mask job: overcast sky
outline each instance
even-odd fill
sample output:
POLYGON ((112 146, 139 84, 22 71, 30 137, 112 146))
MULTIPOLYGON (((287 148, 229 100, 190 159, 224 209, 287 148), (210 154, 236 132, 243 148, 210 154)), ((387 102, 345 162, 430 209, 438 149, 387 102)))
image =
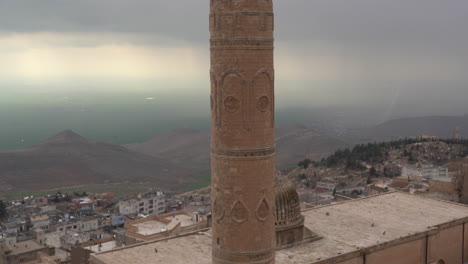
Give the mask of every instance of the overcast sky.
MULTIPOLYGON (((279 107, 298 106, 380 106, 391 115, 399 115, 402 108, 420 114, 459 114, 467 112, 468 86, 468 0, 275 0, 276 24, 276 85, 279 107)), ((208 0, 0 0, 0 91, 6 92, 13 89, 60 90, 89 88, 105 90, 130 90, 142 87, 158 90, 170 89, 177 92, 197 93, 208 98, 209 64, 208 0)))

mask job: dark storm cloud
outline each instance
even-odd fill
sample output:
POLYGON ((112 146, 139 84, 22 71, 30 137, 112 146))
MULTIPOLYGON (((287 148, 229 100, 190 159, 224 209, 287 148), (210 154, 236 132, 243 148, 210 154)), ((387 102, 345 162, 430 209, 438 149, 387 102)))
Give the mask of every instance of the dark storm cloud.
MULTIPOLYGON (((303 97, 309 103, 309 98, 318 98, 326 104, 331 100, 340 104, 347 99, 349 104, 363 104, 372 101, 377 105, 386 100, 395 105, 400 101, 428 108, 436 107, 439 101, 445 107, 453 102, 462 105, 456 98, 466 98, 468 94, 468 37, 466 33, 468 22, 468 0, 275 0, 277 60, 278 77, 291 77, 293 82, 288 84, 289 89, 297 89, 297 96, 289 101, 295 103, 303 97), (322 78, 312 85, 308 78, 322 71, 322 78), (336 85, 321 83, 321 81, 336 81, 336 85), (426 99, 423 103, 418 96, 424 93, 426 99)), ((142 37, 128 40, 143 45, 152 43, 154 37, 164 37, 169 45, 172 40, 203 48, 207 52, 209 34, 208 29, 208 0, 0 0, 0 32, 5 32, 112 33, 135 33, 142 37)))
MULTIPOLYGON (((465 33, 468 20, 468 1, 462 0, 439 1, 435 0, 275 0, 275 7, 277 28, 276 32, 277 40, 291 43, 297 46, 306 46, 313 42, 331 46, 344 54, 351 53, 370 55, 389 51, 399 54, 431 52, 447 56, 465 56, 468 37, 465 33)), ((115 32, 152 33, 174 39, 200 43, 206 43, 208 38, 208 0, 179 0, 171 1, 149 0, 0 0, 0 31, 29 32, 33 31, 84 32, 115 32)))
MULTIPOLYGON (((460 47, 466 43, 468 38, 464 33, 468 17, 468 1, 462 0, 440 1, 436 0, 275 0, 277 19, 277 35, 280 40, 319 40, 354 44, 379 45, 404 45, 437 42, 433 45, 446 45, 452 47, 460 47)), ((173 0, 169 1, 153 0, 1 0, 0 4, 0 30, 9 31, 99 31, 136 32, 153 32, 176 38, 198 41, 207 39, 208 8, 209 0, 173 0)))
POLYGON ((142 33, 152 32, 170 37, 191 40, 205 40, 207 36, 207 2, 195 0, 169 1, 146 0, 30 0, 1 0, 0 5, 0 31, 17 31, 21 32, 42 31, 75 32, 119 32, 142 33))

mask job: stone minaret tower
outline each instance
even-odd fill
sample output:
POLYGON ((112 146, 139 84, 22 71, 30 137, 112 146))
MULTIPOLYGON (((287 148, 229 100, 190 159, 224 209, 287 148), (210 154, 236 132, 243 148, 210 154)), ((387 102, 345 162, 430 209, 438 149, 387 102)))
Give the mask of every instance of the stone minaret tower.
POLYGON ((274 98, 273 39, 274 21, 272 0, 210 0, 211 4, 210 24, 211 40, 211 130, 212 174, 213 258, 213 264, 242 263, 270 264, 275 262, 275 219, 274 212, 275 200, 274 177, 275 170, 274 119, 274 98))

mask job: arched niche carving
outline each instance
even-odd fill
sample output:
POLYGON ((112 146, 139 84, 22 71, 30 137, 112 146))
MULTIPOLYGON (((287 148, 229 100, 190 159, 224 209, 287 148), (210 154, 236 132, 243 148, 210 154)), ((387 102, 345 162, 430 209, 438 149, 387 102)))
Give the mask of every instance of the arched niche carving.
POLYGON ((255 127, 274 127, 274 77, 272 73, 266 68, 262 68, 257 72, 252 80, 251 85, 251 102, 252 120, 251 121, 255 127))
POLYGON ((244 117, 245 109, 246 102, 244 94, 245 80, 242 74, 236 70, 232 69, 223 73, 219 85, 218 94, 218 102, 220 118, 220 125, 224 125, 223 118, 229 117, 229 124, 235 127, 244 122, 244 117))

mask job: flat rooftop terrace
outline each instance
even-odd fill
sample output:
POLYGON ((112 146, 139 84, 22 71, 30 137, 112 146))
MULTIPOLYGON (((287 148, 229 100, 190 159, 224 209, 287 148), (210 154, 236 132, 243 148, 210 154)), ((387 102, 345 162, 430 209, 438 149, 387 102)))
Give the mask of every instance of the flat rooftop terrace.
POLYGON ((178 214, 173 216, 166 217, 163 219, 169 222, 165 223, 157 220, 152 220, 140 223, 134 224, 138 229, 138 234, 145 235, 147 236, 157 234, 163 232, 163 230, 171 230, 175 228, 180 222, 180 227, 185 227, 197 224, 193 219, 193 217, 188 215, 182 214, 178 214))
MULTIPOLYGON (((462 205, 424 198, 407 194, 395 192, 321 207, 303 211, 305 218, 305 226, 323 238, 314 242, 302 244, 292 248, 276 251, 276 263, 283 264, 312 263, 388 243, 420 234, 436 229, 441 225, 455 221, 468 219, 468 207, 462 205)), ((211 263, 211 231, 206 231, 169 239, 145 243, 104 253, 92 255, 93 263, 125 264, 130 263, 169 263, 173 264, 192 263, 211 263)))
POLYGON ((6 245, 6 251, 10 251, 9 255, 18 255, 29 252, 39 250, 44 248, 43 246, 36 242, 32 240, 27 240, 29 241, 20 242, 14 245, 6 245))

